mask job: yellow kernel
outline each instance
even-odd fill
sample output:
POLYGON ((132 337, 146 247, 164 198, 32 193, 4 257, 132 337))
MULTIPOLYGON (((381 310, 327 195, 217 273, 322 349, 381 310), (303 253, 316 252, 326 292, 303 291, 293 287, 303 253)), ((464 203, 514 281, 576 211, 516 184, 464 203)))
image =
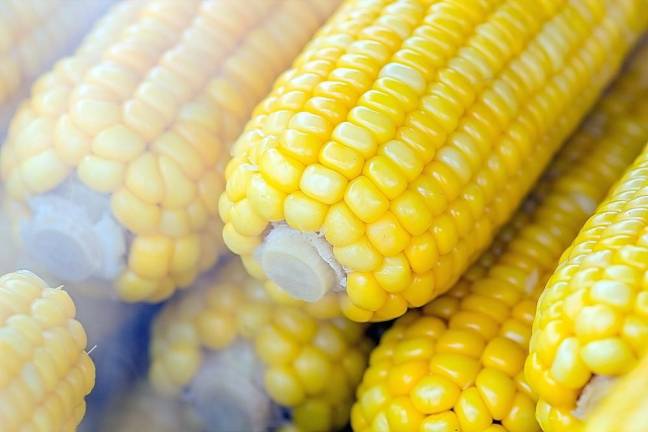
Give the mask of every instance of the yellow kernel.
POLYGON ((361 106, 357 106, 352 108, 348 115, 348 118, 351 123, 364 128, 373 134, 377 141, 377 142, 382 143, 386 142, 394 137, 396 132, 396 126, 390 117, 380 112, 361 106))
POLYGON ((384 258, 382 264, 378 270, 374 272, 374 276, 381 287, 386 291, 392 293, 397 293, 402 291, 410 285, 412 280, 412 273, 407 259, 401 254, 384 258))
POLYGON ((54 148, 63 162, 69 165, 76 165, 80 162, 81 158, 89 153, 90 149, 90 137, 76 126, 71 120, 69 115, 66 114, 60 117, 56 125, 54 140, 54 148))
POLYGON ((580 356, 580 351, 581 347, 578 339, 573 336, 562 341, 556 352, 555 357, 550 369, 552 377, 560 384, 572 389, 581 389, 589 380, 591 375, 589 370, 583 361, 580 356))
POLYGON ((402 296, 407 300, 411 307, 419 307, 430 301, 435 296, 435 285, 434 274, 431 272, 420 274, 415 274, 410 286, 405 289, 402 293, 402 296))
POLYGON ((434 342, 429 338, 421 336, 416 337, 409 337, 399 342, 394 351, 393 356, 393 362, 397 364, 412 360, 427 360, 434 354, 434 342))
POLYGON ((302 173, 304 169, 302 164, 284 155, 277 148, 271 148, 264 152, 260 162, 260 170, 266 180, 273 185, 284 192, 289 193, 298 189, 302 173))
POLYGON ((438 338, 437 347, 437 351, 440 352, 455 353, 465 355, 476 359, 480 359, 485 346, 485 342, 483 337, 471 330, 458 329, 450 328, 438 338))
POLYGON ((200 256, 201 248, 201 241, 197 235, 190 235, 177 239, 174 246, 173 254, 170 265, 170 272, 173 274, 178 274, 193 270, 197 267, 200 256))
POLYGON ((600 375, 610 375, 614 376, 624 374, 633 367, 636 362, 636 358, 632 351, 626 342, 619 338, 614 337, 590 342, 582 347, 580 352, 582 360, 593 373, 600 375))
POLYGON ((129 258, 129 266, 135 273, 146 278, 156 279, 165 276, 168 272, 173 252, 173 244, 169 238, 160 236, 146 237, 135 237, 132 243, 129 258))
POLYGON ((423 418, 422 414, 417 411, 408 397, 399 397, 392 400, 387 407, 387 418, 389 425, 389 430, 396 432, 408 432, 418 430, 423 418))
POLYGON ((200 342, 210 349, 221 349, 231 344, 237 336, 237 332, 236 321, 230 316, 226 314, 204 312, 199 315, 196 320, 197 330, 200 336, 200 342))
POLYGON ((91 146, 93 153, 100 157, 107 159, 124 163, 128 162, 141 154, 145 147, 145 143, 140 136, 128 128, 122 125, 116 125, 100 132, 93 140, 91 146))
POLYGON ((391 209, 405 229, 414 236, 423 234, 432 224, 432 217, 428 211, 424 201, 419 195, 411 191, 406 191, 401 195, 392 201, 391 205, 391 209))
POLYGON ((260 243, 260 239, 257 237, 250 237, 239 234, 235 229, 231 223, 227 223, 223 229, 223 239, 228 248, 234 253, 240 255, 251 255, 260 243))
POLYGON ((266 389, 271 398, 278 403, 285 406, 295 406, 301 403, 305 397, 304 391, 296 376, 295 372, 286 366, 271 366, 265 373, 264 381, 266 389))
POLYGON ((354 215, 346 204, 342 202, 334 205, 330 207, 320 231, 325 235, 326 240, 333 246, 346 246, 360 239, 364 233, 365 225, 354 215))
POLYGON ((291 308, 287 308, 275 317, 273 322, 276 326, 302 343, 308 343, 315 334, 316 330, 316 323, 307 313, 299 309, 291 308))
POLYGON ((247 198, 257 214, 269 221, 277 221, 283 219, 283 203, 286 196, 285 194, 265 181, 260 174, 254 174, 250 179, 247 190, 247 198))
POLYGON ((346 203, 354 214, 364 222, 369 223, 375 222, 382 214, 386 212, 389 207, 389 201, 367 177, 361 176, 349 183, 344 197, 346 203))
POLYGON ((99 192, 110 192, 116 190, 122 183, 125 171, 125 167, 122 163, 90 155, 83 158, 80 163, 77 170, 80 179, 91 188, 99 192))
POLYGON ((360 393, 358 402, 366 419, 372 419, 379 411, 391 398, 391 396, 385 383, 381 383, 371 387, 367 391, 360 393))
POLYGON ((189 234, 190 230, 190 225, 189 218, 186 211, 183 209, 178 209, 176 210, 163 208, 161 212, 159 229, 160 233, 173 237, 180 237, 189 234))
POLYGON ((145 202, 151 204, 157 204, 163 199, 164 193, 164 187, 156 157, 148 152, 143 154, 128 165, 125 177, 125 185, 136 197, 145 202))
POLYGON ((117 290, 121 299, 132 302, 139 301, 150 298, 160 287, 163 281, 145 278, 138 275, 132 271, 126 271, 117 279, 117 290))
POLYGON ((513 431, 523 431, 540 430, 536 420, 536 403, 524 394, 518 393, 515 397, 507 415, 501 422, 506 430, 513 431))
POLYGON ((406 144, 402 141, 396 140, 391 140, 385 144, 380 148, 379 153, 384 155, 392 161, 407 178, 410 182, 416 179, 420 176, 423 169, 423 164, 414 151, 406 144))
MULTIPOLYGON (((195 183, 189 180, 182 172, 177 164, 171 159, 166 156, 162 155, 159 158, 159 168, 164 184, 165 195, 162 201, 163 206, 171 208, 186 207, 192 202, 196 195, 196 187, 195 183)), ((214 195, 216 201, 220 192, 214 195)))
POLYGON ((633 291, 631 287, 623 282, 615 281, 610 281, 602 280, 594 283, 590 289, 590 297, 593 302, 599 302, 627 311, 632 309, 633 291))
POLYGON ((341 300, 341 309, 345 317, 355 322, 367 322, 373 317, 373 312, 368 310, 363 309, 357 306, 345 295, 341 300))
POLYGON ((389 212, 385 212, 376 222, 367 225, 367 237, 374 247, 382 254, 386 256, 392 256, 398 254, 406 247, 409 242, 409 235, 401 226, 395 216, 389 212))
POLYGON ((244 199, 234 204, 230 210, 229 217, 232 224, 238 233, 245 236, 257 236, 263 233, 267 226, 267 221, 262 218, 252 207, 248 199, 244 199))
POLYGON ((371 273, 362 273, 354 272, 347 275, 347 294, 353 303, 364 309, 375 311, 379 309, 383 305, 387 298, 387 294, 379 285, 371 273))
POLYGON ((350 180, 358 176, 362 172, 364 161, 363 157, 359 152, 336 141, 330 141, 323 146, 319 154, 319 162, 323 165, 341 174, 350 180))
POLYGON ((334 256, 340 264, 354 271, 365 272, 371 272, 377 270, 382 263, 382 257, 371 244, 366 237, 362 237, 361 239, 349 245, 333 248, 334 256))
POLYGON ((314 232, 319 231, 327 214, 328 207, 325 205, 307 196, 301 192, 294 192, 287 196, 284 202, 284 216, 287 223, 292 227, 301 231, 308 232, 314 232))
MULTIPOLYGON (((149 105, 145 103, 138 98, 134 98, 126 102, 123 107, 123 119, 125 124, 137 132, 147 141, 151 141, 161 133, 166 125, 166 122, 162 115, 149 105)), ((118 124, 117 120, 109 124, 118 124)), ((83 125, 79 123, 79 127, 83 128, 83 125)), ((90 133, 94 132, 91 130, 86 130, 90 133)), ((122 113, 120 111, 120 119, 122 113)), ((76 121, 73 115, 73 119, 76 121)))
POLYGON ((488 368, 484 368, 478 375, 475 382, 475 385, 484 403, 494 419, 503 419, 509 412, 517 392, 515 381, 504 373, 494 369, 488 368))
POLYGON ((342 122, 333 130, 332 139, 358 152, 366 159, 367 159, 374 155, 377 149, 377 145, 376 140, 368 130, 361 126, 348 122, 342 122))
POLYGON ((420 431, 423 432, 440 432, 457 431, 462 430, 456 414, 452 411, 447 411, 440 413, 427 416, 421 424, 420 431))
POLYGON ((387 77, 392 78, 406 85, 419 95, 423 94, 426 88, 427 84, 424 76, 417 70, 403 64, 391 62, 385 65, 381 70, 379 76, 381 78, 387 77))
POLYGON ((78 101, 71 106, 71 118, 75 125, 87 133, 93 136, 110 126, 121 123, 122 115, 121 108, 117 103, 90 99, 78 101))
POLYGON ((426 361, 422 360, 414 360, 391 366, 387 380, 389 390, 392 395, 399 396, 407 395, 418 382, 425 376, 428 371, 428 366, 426 361))
POLYGON ((299 353, 300 347, 297 341, 289 337, 283 332, 272 326, 266 326, 258 334, 256 340, 256 352, 262 360, 272 366, 276 366, 293 362, 299 353))
MULTIPOLYGON (((238 201, 245 198, 252 176, 255 175, 255 169, 252 165, 245 163, 240 163, 227 176, 226 192, 229 199, 233 201, 238 201)), ((234 165, 233 161, 227 166, 230 168, 234 165)))
POLYGON ((167 157, 175 162, 185 176, 194 181, 199 179, 203 173, 206 164, 201 155, 193 146, 180 135, 174 132, 166 132, 156 139, 152 144, 152 148, 156 153, 167 157))
POLYGON ((447 215, 442 215, 434 220, 430 229, 434 236, 436 244, 438 248, 439 254, 444 255, 452 251, 458 242, 459 241, 457 229, 451 216, 447 215))
POLYGON ((159 225, 160 215, 160 211, 158 207, 141 201, 126 189, 121 189, 113 194, 111 204, 112 211, 118 221, 131 231, 138 234, 153 233, 159 225))
POLYGON ((517 344, 507 339, 500 337, 496 337, 489 342, 483 352, 482 359, 484 366, 499 370, 511 376, 515 376, 523 367, 526 354, 517 344))
POLYGON ((457 415, 460 425, 463 430, 483 430, 491 424, 492 420, 490 414, 477 389, 472 387, 463 391, 459 397, 456 406, 454 410, 457 415))
POLYGON ((408 303, 401 295, 389 293, 385 302, 375 313, 374 317, 374 321, 384 321, 396 318, 406 313, 408 308, 408 303))
POLYGON ((436 353, 430 360, 430 372, 438 374, 449 379, 463 389, 473 384, 477 375, 482 368, 479 361, 460 354, 448 353, 436 353))
POLYGON ((648 340, 648 323, 642 318, 632 315, 630 315, 625 318, 621 333, 622 338, 628 343, 630 344, 635 353, 642 355, 646 348, 645 341, 648 340))
POLYGON ((306 345, 294 361, 293 366, 298 377, 304 389, 307 394, 317 394, 321 392, 327 384, 330 370, 332 366, 328 359, 318 350, 306 345))
POLYGON ((622 323, 621 314, 616 311, 610 306, 602 304, 595 304, 595 305, 583 307, 575 317, 574 322, 574 333, 583 341, 588 341, 613 336, 618 333, 622 323))
POLYGON ((291 157, 304 164, 310 164, 316 161, 322 145, 322 138, 305 132, 293 129, 287 129, 282 132, 280 143, 280 148, 287 156, 291 157))
POLYGON ((339 201, 343 198, 345 189, 347 182, 343 176, 332 170, 320 165, 315 164, 307 167, 303 173, 300 184, 300 189, 307 195, 325 204, 333 204, 339 201))
POLYGON ((405 253, 413 271, 417 273, 424 273, 432 269, 437 261, 438 257, 438 253, 434 236, 428 232, 418 236, 412 237, 409 246, 405 249, 405 253))
POLYGON ((424 414, 431 414, 440 413, 453 408, 461 392, 460 388, 454 383, 448 379, 438 375, 430 375, 422 378, 414 387, 411 392, 411 396, 412 402, 418 411, 424 414))
POLYGON ((407 187, 407 179, 389 159, 382 155, 377 155, 366 161, 363 172, 378 188, 383 193, 390 199, 393 199, 400 195, 407 187))
POLYGON ((22 180, 32 193, 42 193, 50 190, 57 186, 67 176, 69 169, 60 159, 54 150, 50 149, 32 157, 23 162, 20 166, 20 171, 22 180))
MULTIPOLYGON (((293 409, 292 416, 294 424, 301 429, 295 429, 295 432, 299 430, 319 431, 332 430, 333 428, 333 417, 334 415, 332 406, 325 401, 313 399, 309 399, 293 409)), ((281 432, 291 432, 282 430, 281 432)))
POLYGON ((444 192, 437 180, 430 176, 424 174, 413 181, 410 185, 410 189, 422 197, 431 216, 437 216, 447 209, 448 203, 444 192))

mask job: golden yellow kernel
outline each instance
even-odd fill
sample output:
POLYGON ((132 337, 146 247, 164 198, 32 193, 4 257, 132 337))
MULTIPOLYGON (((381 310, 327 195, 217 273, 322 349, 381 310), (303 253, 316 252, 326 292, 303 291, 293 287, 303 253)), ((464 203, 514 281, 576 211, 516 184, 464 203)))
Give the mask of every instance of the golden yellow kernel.
POLYGON ((173 243, 169 238, 160 236, 153 236, 145 237, 139 236, 134 239, 131 248, 129 258, 129 266, 135 273, 146 278, 157 279, 167 275, 171 262, 173 251, 173 243))
POLYGON ((304 232, 315 232, 319 231, 327 214, 328 208, 326 205, 319 202, 298 191, 290 194, 286 198, 284 202, 284 217, 289 226, 304 232))
POLYGON ((120 189, 113 194, 111 198, 111 205, 112 211, 117 220, 134 233, 141 234, 147 234, 154 233, 159 225, 160 217, 160 211, 157 206, 143 202, 134 195, 127 189, 120 189))
POLYGON ((371 181, 366 177, 360 176, 349 183, 344 198, 347 205, 355 215, 365 223, 371 223, 376 221, 379 217, 385 213, 389 207, 389 201, 371 181))
POLYGON ((347 182, 343 176, 332 170, 320 165, 315 164, 307 167, 303 173, 300 184, 300 189, 308 196, 325 204, 333 204, 339 201, 343 198, 345 189, 347 182))
POLYGON ((145 143, 138 135, 128 128, 121 125, 116 125, 102 131, 96 136, 92 142, 91 147, 93 153, 98 156, 106 159, 125 163, 137 157, 144 151, 145 143))

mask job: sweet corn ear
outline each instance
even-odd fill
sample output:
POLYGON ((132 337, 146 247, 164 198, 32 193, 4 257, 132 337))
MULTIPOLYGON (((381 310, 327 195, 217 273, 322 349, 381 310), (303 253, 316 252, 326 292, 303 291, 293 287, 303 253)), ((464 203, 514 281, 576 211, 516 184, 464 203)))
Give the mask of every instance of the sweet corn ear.
POLYGON ((208 430, 265 430, 281 427, 293 427, 297 430, 318 432, 341 429, 348 421, 353 394, 364 370, 371 343, 364 335, 365 326, 342 318, 324 319, 315 318, 298 306, 279 305, 273 302, 260 283, 245 276, 237 259, 219 271, 219 276, 188 292, 164 308, 154 325, 149 376, 153 386, 163 394, 174 395, 181 394, 208 430), (291 415, 276 414, 283 410, 291 415))
MULTIPOLYGON (((646 283, 648 261, 646 191, 648 167, 648 150, 644 149, 642 153, 615 186, 564 253, 539 302, 533 326, 529 356, 525 365, 525 375, 532 388, 539 396, 537 416, 544 431, 583 430, 582 420, 606 391, 605 381, 625 375, 635 365, 648 343, 648 317, 646 283)), ((627 120, 620 126, 629 133, 647 140, 648 110, 643 102, 636 105, 641 115, 641 121, 636 124, 627 120)), ((645 64, 635 70, 636 81, 644 80, 648 70, 645 64)), ((648 92, 628 85, 628 92, 639 92, 645 101, 648 92)))
MULTIPOLYGON (((108 8, 109 0, 77 1, 69 2, 62 0, 20 0, 0 2, 0 136, 4 136, 6 127, 16 106, 23 97, 34 79, 48 68, 57 59, 72 50, 92 22, 108 8)), ((54 99, 60 95, 53 94, 54 99)))
POLYGON ((494 232, 507 220, 558 147, 579 122, 613 74, 648 19, 640 0, 512 1, 433 2, 413 0, 359 2, 348 0, 322 29, 260 105, 233 150, 233 158, 226 169, 227 187, 220 201, 224 240, 231 250, 248 260, 257 259, 257 268, 291 296, 312 302, 333 295, 349 318, 359 321, 381 321, 402 315, 409 307, 419 307, 446 291, 492 239, 494 232), (307 235, 284 250, 276 245, 288 243, 280 236, 268 236, 268 232, 286 226, 298 233, 316 233, 321 240, 314 244, 307 235))
POLYGON ((648 396, 645 391, 648 386, 648 356, 645 356, 633 371, 621 379, 611 388, 609 393, 591 413, 587 418, 585 432, 642 432, 646 427, 646 414, 648 410, 648 396))
POLYGON ((119 296, 126 301, 159 301, 170 296, 179 286, 186 287, 222 255, 221 223, 218 217, 218 198, 223 189, 222 169, 228 146, 240 132, 248 114, 336 5, 337 0, 252 0, 143 0, 121 2, 98 24, 73 56, 61 61, 35 84, 31 96, 14 118, 1 157, 1 174, 13 207, 21 207, 29 216, 16 219, 21 226, 22 242, 33 260, 62 281, 105 279, 113 282, 119 296))
MULTIPOLYGON (((450 291, 434 300, 420 310, 410 312, 398 320, 383 336, 381 341, 370 357, 370 363, 357 392, 358 398, 352 410, 352 426, 355 431, 389 430, 394 431, 435 430, 472 431, 497 430, 516 432, 540 431, 540 426, 536 420, 536 398, 524 376, 523 369, 528 350, 536 303, 561 254, 614 182, 640 151, 648 135, 646 124, 648 83, 641 77, 648 63, 648 49, 644 48, 578 131, 565 145, 524 204, 498 236, 489 251, 479 259, 450 291)), ((569 391, 555 394, 563 398, 569 391)))
POLYGON ((93 389, 95 376, 94 364, 86 352, 86 334, 81 324, 75 318, 75 305, 64 290, 47 287, 45 282, 30 272, 23 271, 0 276, 0 424, 3 432, 16 432, 28 430, 61 431, 74 431, 83 417, 85 410, 85 396, 93 389))

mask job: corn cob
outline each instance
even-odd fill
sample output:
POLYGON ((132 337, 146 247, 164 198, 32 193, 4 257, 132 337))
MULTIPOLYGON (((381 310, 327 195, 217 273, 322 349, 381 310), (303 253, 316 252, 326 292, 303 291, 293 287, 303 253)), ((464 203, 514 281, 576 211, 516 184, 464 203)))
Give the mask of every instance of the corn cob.
POLYGON ((591 105, 571 103, 578 98, 593 102, 648 19, 640 0, 496 1, 348 0, 316 37, 260 105, 234 148, 234 157, 226 169, 227 186, 220 203, 224 240, 231 250, 242 256, 253 273, 263 273, 292 296, 312 302, 331 294, 338 296, 345 315, 357 321, 382 320, 402 315, 408 307, 419 307, 448 289, 491 240, 494 232, 507 220, 557 148, 591 105), (551 132, 566 114, 573 120, 557 133, 551 132))
POLYGON ((646 430, 646 415, 648 411, 648 395, 645 390, 648 386, 648 356, 644 356, 640 363, 633 371, 623 378, 612 387, 610 392, 600 403, 587 419, 585 432, 642 432, 646 430))
POLYGON ((347 423, 354 390, 362 375, 371 343, 363 337, 364 326, 339 317, 327 320, 314 319, 298 307, 278 305, 272 302, 259 282, 245 277, 243 269, 236 259, 219 272, 219 278, 190 291, 164 309, 154 324, 151 352, 152 363, 149 374, 152 384, 163 394, 178 394, 181 390, 209 430, 226 430, 265 431, 272 427, 281 427, 286 431, 292 430, 321 432, 340 429, 347 423), (290 419, 282 418, 279 406, 290 410, 290 419))
POLYGON ((214 263, 223 248, 217 201, 223 185, 221 174, 223 152, 239 132, 248 113, 332 9, 338 0, 251 0, 148 0, 119 4, 93 32, 75 55, 62 61, 34 85, 32 96, 13 120, 10 133, 2 152, 2 177, 23 227, 23 243, 32 257, 61 280, 99 278, 114 281, 120 297, 128 301, 158 301, 171 295, 178 286, 188 286, 196 276, 214 263))
MULTIPOLYGON (((635 364, 648 342, 648 313, 645 306, 646 292, 645 275, 648 268, 648 250, 646 244, 647 223, 643 219, 646 213, 645 202, 648 166, 648 148, 646 148, 585 225, 561 258, 560 263, 548 282, 537 308, 530 345, 530 352, 525 364, 525 376, 531 387, 538 395, 537 418, 544 431, 583 430, 582 418, 591 411, 614 378, 626 374, 635 364)), ((648 124, 648 110, 644 106, 641 126, 645 130, 648 124)), ((644 67, 638 72, 638 79, 646 83, 648 68, 644 67)))
POLYGON ((642 67, 630 68, 581 129, 566 145, 527 201, 497 238, 493 249, 476 263, 449 292, 432 301, 421 310, 409 312, 387 331, 370 357, 370 365, 358 390, 358 399, 352 410, 352 426, 355 431, 381 430, 402 431, 539 431, 535 418, 535 397, 524 380, 523 365, 527 351, 536 301, 563 251, 613 183, 641 150, 643 141, 648 138, 646 123, 648 112, 648 82, 642 76, 648 66, 648 45, 634 61, 642 67))
POLYGON ((7 0, 0 3, 0 136, 4 135, 4 130, 17 103, 34 78, 49 67, 59 57, 71 50, 92 21, 107 8, 109 0, 100 0, 67 2, 63 0, 7 0))
POLYGON ((85 331, 79 322, 74 319, 75 306, 68 294, 61 289, 48 288, 44 282, 32 273, 24 271, 0 276, 0 424, 3 432, 33 431, 74 431, 83 417, 85 410, 84 398, 94 386, 94 364, 85 351, 86 339, 85 331))

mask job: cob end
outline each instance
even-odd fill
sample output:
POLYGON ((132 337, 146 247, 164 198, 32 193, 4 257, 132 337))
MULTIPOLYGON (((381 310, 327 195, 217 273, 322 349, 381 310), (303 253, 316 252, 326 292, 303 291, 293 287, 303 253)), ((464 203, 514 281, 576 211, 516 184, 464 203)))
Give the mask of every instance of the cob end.
POLYGON ((285 224, 277 224, 270 231, 256 254, 259 262, 268 278, 295 298, 309 302, 314 302, 320 299, 328 292, 338 290, 344 286, 345 275, 344 270, 334 258, 331 246, 320 236, 314 233, 304 233, 289 227, 285 224))
POLYGON ((261 365, 249 345, 239 342, 229 347, 223 351, 211 353, 206 356, 200 370, 186 390, 184 399, 196 413, 202 424, 206 425, 208 430, 243 431, 263 431, 271 419, 273 405, 270 399, 261 389, 261 365))
POLYGON ((108 198, 92 192, 76 181, 70 181, 51 192, 33 198, 28 203, 33 216, 21 225, 21 234, 27 255, 55 277, 67 282, 78 282, 93 277, 112 278, 117 276, 124 265, 125 237, 123 230, 110 214, 110 206, 108 198))

